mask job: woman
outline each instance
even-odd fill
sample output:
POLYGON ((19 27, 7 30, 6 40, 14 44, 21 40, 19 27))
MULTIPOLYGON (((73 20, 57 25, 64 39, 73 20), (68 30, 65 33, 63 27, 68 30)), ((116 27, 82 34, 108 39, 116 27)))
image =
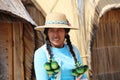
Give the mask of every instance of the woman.
POLYGON ((70 38, 68 32, 69 34, 70 29, 77 29, 72 27, 71 27, 68 22, 65 15, 61 13, 51 13, 46 16, 46 21, 44 26, 39 26, 34 29, 39 30, 44 29, 44 32, 46 36, 46 43, 41 47, 35 51, 34 59, 34 63, 36 78, 38 80, 87 80, 86 76, 85 74, 81 75, 80 75, 74 76, 76 75, 72 74, 73 69, 74 69, 77 67, 75 66, 77 62, 82 63, 81 59, 80 54, 77 48, 71 44, 70 38), (56 66, 57 64, 57 68, 56 66))

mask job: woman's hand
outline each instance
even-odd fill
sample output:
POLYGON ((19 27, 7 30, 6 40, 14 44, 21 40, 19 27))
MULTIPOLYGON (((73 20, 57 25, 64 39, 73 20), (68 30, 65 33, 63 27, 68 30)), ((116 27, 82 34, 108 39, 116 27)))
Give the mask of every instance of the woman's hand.
POLYGON ((77 80, 81 80, 82 76, 81 74, 80 76, 75 79, 77 80))

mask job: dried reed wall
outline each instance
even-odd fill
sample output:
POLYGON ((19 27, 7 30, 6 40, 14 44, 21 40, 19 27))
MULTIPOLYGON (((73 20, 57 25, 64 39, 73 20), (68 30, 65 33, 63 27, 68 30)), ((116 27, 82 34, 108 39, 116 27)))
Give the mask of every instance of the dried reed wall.
POLYGON ((119 80, 120 78, 118 75, 120 75, 120 61, 119 63, 120 56, 119 51, 120 53, 120 17, 119 12, 120 14, 120 9, 115 9, 113 10, 112 10, 103 15, 100 20, 98 29, 97 29, 96 33, 96 37, 94 41, 94 44, 92 53, 91 57, 92 55, 92 62, 91 66, 92 64, 93 74, 94 72, 92 80, 119 80))

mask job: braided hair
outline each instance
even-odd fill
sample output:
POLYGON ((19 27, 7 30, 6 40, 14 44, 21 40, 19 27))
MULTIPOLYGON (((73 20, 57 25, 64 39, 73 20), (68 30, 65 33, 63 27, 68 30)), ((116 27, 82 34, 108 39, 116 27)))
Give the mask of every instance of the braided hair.
MULTIPOLYGON (((46 36, 46 43, 48 52, 50 56, 50 59, 52 59, 53 55, 51 49, 51 45, 50 41, 48 37, 48 29, 50 28, 45 28, 44 33, 46 36)), ((73 52, 73 47, 71 43, 69 34, 68 34, 65 36, 67 44, 72 55, 76 64, 77 60, 74 50, 73 52)), ((67 33, 71 30, 70 29, 65 28, 65 32, 67 33)))

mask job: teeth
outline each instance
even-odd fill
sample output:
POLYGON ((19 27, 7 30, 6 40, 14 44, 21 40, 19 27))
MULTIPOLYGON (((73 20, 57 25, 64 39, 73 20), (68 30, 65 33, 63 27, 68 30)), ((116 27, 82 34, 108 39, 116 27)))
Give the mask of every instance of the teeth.
POLYGON ((54 38, 54 40, 60 40, 58 38, 54 38))
POLYGON ((54 39, 56 41, 60 39, 54 39))

